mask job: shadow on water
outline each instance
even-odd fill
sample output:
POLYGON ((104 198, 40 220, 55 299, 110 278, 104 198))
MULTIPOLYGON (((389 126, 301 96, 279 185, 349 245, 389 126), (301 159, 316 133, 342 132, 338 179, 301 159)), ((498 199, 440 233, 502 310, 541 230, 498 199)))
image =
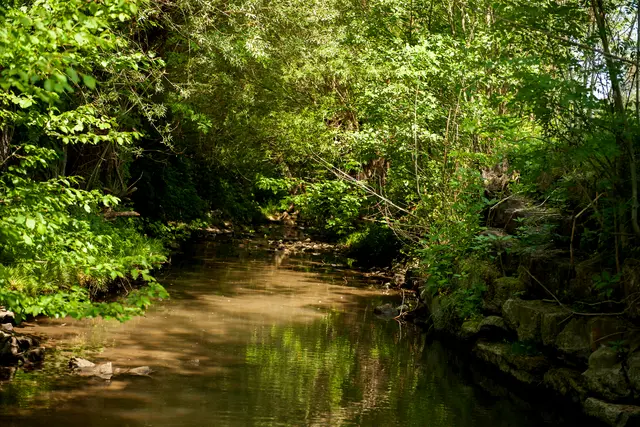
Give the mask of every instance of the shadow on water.
POLYGON ((300 272, 304 264, 322 265, 322 260, 276 259, 273 254, 251 253, 227 246, 209 244, 195 248, 193 256, 179 260, 164 279, 173 299, 155 306, 146 316, 123 324, 98 320, 75 322, 67 320, 46 320, 26 328, 28 332, 48 336, 48 345, 56 348, 41 372, 19 373, 13 381, 0 386, 0 421, 3 426, 269 426, 273 425, 448 426, 536 426, 544 423, 535 409, 517 406, 509 398, 493 398, 468 380, 464 360, 459 360, 438 342, 427 342, 424 336, 415 330, 376 318, 372 308, 386 301, 398 302, 398 296, 386 295, 360 281, 354 272, 300 272), (115 377, 110 381, 71 377, 64 372, 69 355, 80 353, 95 361, 112 361, 116 367, 150 366, 156 371, 151 377, 115 377))

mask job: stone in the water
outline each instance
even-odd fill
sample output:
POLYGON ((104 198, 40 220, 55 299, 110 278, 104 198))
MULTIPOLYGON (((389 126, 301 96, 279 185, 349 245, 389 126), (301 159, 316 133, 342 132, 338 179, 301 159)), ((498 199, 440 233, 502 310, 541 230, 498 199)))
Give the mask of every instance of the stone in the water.
POLYGON ((85 359, 76 357, 74 357, 70 359, 69 366, 70 369, 74 369, 92 368, 96 366, 95 364, 85 359))
POLYGON ((134 368, 127 371, 126 370, 126 374, 142 376, 146 376, 150 375, 153 371, 151 370, 149 366, 142 366, 140 367, 134 368))
POLYGON ((394 318, 400 314, 400 308, 404 306, 396 307, 392 306, 394 305, 388 303, 374 308, 374 314, 375 314, 381 317, 388 318, 394 318))

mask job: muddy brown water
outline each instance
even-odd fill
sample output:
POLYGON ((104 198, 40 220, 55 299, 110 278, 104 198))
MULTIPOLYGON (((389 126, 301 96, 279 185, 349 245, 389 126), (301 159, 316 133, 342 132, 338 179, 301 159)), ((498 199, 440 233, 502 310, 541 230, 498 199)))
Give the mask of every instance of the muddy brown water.
POLYGON ((11 382, 0 384, 0 425, 5 426, 339 426, 519 426, 558 425, 557 419, 497 392, 493 394, 475 385, 464 372, 464 363, 437 341, 427 342, 424 335, 409 327, 375 317, 372 308, 386 302, 400 303, 400 297, 367 283, 354 271, 333 268, 319 256, 284 258, 277 254, 240 249, 236 246, 206 243, 193 246, 193 255, 177 263, 162 280, 173 297, 154 306, 146 316, 123 323, 99 320, 41 320, 26 327, 25 331, 47 337, 48 357, 43 369, 31 372, 19 372, 11 382), (149 377, 115 377, 110 381, 69 376, 65 366, 70 356, 78 354, 97 362, 111 361, 117 367, 150 366, 155 372, 149 377))

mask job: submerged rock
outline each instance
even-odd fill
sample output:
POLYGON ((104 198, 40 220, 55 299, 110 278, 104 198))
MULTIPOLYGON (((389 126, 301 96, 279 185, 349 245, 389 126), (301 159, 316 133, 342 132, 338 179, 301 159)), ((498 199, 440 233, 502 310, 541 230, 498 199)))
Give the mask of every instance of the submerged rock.
POLYGON ((380 306, 375 307, 373 311, 377 316, 385 318, 393 318, 398 316, 402 312, 407 311, 407 306, 401 306, 395 307, 391 304, 385 304, 380 306))
POLYGON ((80 369, 88 368, 92 368, 96 366, 94 363, 82 358, 76 357, 72 357, 70 360, 69 364, 69 368, 73 370, 80 369))
POLYGON ((640 425, 640 407, 632 405, 623 405, 610 403, 594 398, 588 398, 584 403, 583 408, 586 414, 597 418, 611 427, 628 427, 640 425))
POLYGON ((127 370, 126 374, 133 375, 142 376, 146 376, 150 375, 153 371, 151 370, 149 366, 141 366, 143 367, 139 367, 127 370))
POLYGON ((97 365, 90 361, 82 358, 74 357, 69 361, 69 366, 72 371, 78 375, 83 376, 93 376, 102 378, 107 380, 111 379, 114 375, 124 375, 147 376, 153 372, 149 366, 143 366, 130 369, 114 368, 112 363, 108 362, 97 365))

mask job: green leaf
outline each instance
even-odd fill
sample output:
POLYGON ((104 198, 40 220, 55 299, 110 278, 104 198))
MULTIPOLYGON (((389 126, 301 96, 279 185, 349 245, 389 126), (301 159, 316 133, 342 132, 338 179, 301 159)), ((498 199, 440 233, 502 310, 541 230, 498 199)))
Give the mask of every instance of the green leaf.
POLYGON ((66 71, 67 75, 68 75, 72 82, 77 83, 79 82, 79 76, 77 72, 72 67, 68 67, 66 71))
POLYGON ((83 209, 84 207, 84 209, 87 213, 91 213, 91 209, 89 205, 88 204, 84 204, 83 209))
POLYGON ((95 78, 90 75, 85 75, 87 74, 83 75, 83 81, 86 86, 91 89, 95 89, 96 85, 96 81, 95 78))
POLYGON ((33 230, 35 227, 36 223, 34 219, 32 218, 28 218, 25 223, 26 227, 29 229, 33 230))

